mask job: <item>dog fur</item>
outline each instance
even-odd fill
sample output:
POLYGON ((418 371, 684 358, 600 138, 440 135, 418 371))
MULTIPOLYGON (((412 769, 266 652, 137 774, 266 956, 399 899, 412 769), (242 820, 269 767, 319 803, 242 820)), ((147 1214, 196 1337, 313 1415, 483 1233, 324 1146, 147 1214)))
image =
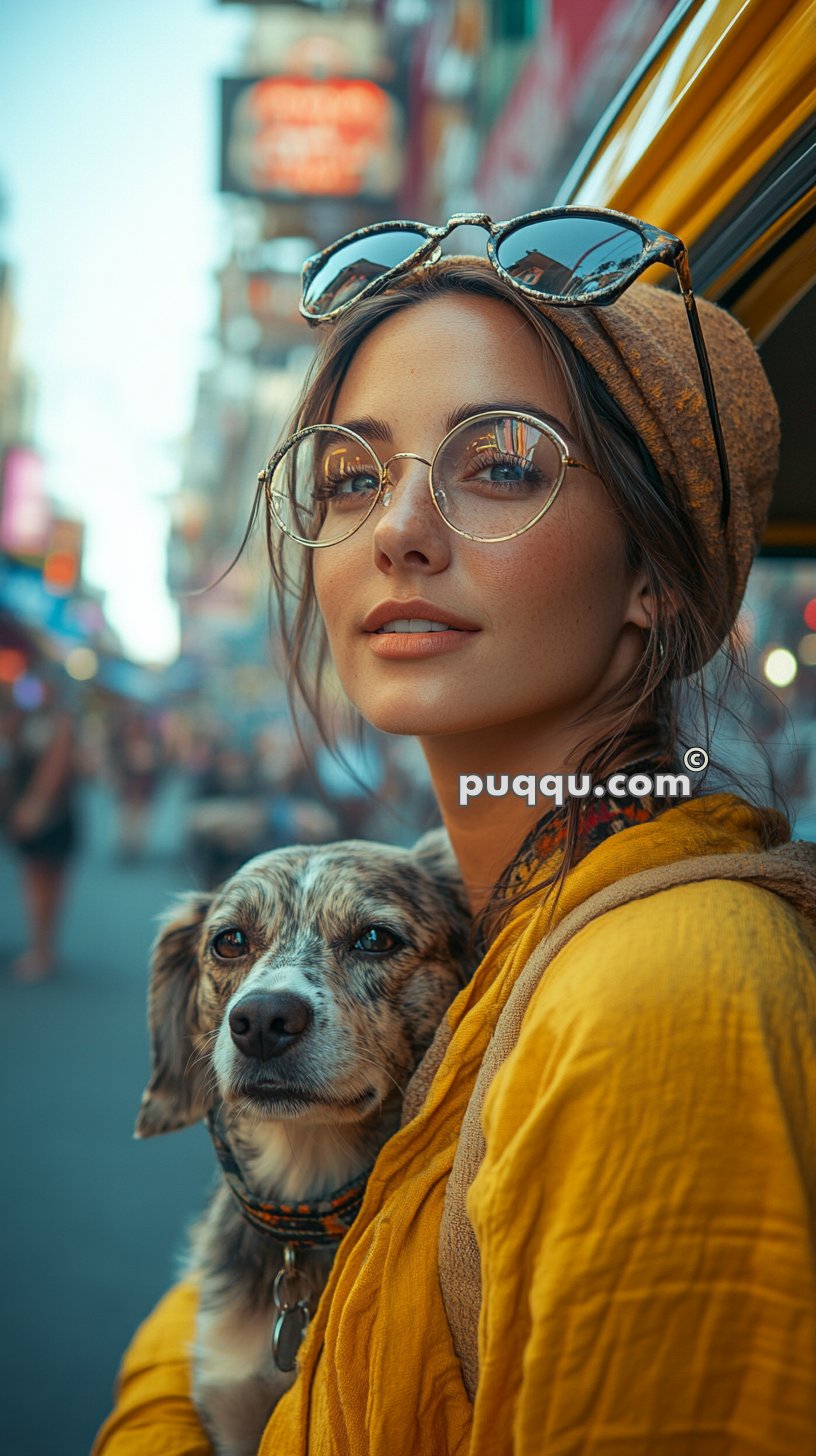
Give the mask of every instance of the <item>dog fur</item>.
MULTIPOLYGON (((448 1006, 467 979, 466 944, 470 921, 468 903, 446 833, 432 830, 410 850, 362 841, 282 849, 255 857, 214 893, 188 893, 165 918, 153 948, 149 995, 152 1071, 135 1127, 139 1138, 168 1132, 199 1121, 218 1100, 228 1125, 230 1146, 254 1195, 277 1202, 322 1200, 364 1171, 399 1125, 403 1093, 448 1006), (310 1022, 281 1053, 248 1056, 232 1035, 230 1013, 249 997, 281 994, 308 1005, 310 1022)), ((246 1220, 224 1180, 192 1233, 186 1271, 199 1281, 200 1297, 193 1362, 193 1396, 221 1456, 254 1454, 272 1408, 296 1376, 279 1370, 272 1357, 273 1282, 284 1261, 282 1244, 246 1220)), ((336 1248, 315 1248, 297 1253, 297 1265, 312 1285, 315 1302, 327 1279, 336 1248)))

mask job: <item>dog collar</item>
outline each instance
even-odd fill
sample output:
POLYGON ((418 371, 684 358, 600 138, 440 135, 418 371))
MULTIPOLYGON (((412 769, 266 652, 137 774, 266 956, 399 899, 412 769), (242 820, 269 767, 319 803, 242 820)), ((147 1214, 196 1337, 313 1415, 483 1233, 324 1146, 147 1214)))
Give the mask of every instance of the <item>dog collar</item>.
POLYGON ((207 1112, 206 1120, 215 1151, 227 1183, 245 1218, 256 1227, 267 1232, 279 1242, 301 1249, 337 1244, 341 1241, 360 1209, 371 1167, 324 1200, 316 1202, 279 1203, 258 1199, 248 1188, 229 1144, 220 1107, 207 1112))

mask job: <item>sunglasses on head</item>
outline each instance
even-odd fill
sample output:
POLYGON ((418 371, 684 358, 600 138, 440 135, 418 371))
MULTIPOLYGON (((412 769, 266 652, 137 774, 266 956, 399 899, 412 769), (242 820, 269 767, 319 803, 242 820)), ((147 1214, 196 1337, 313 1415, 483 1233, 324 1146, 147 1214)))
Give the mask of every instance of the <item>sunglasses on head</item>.
POLYGON ((303 267, 300 313, 312 323, 333 322, 357 301, 378 292, 394 279, 421 265, 429 266, 441 257, 441 242, 459 225, 478 226, 488 231, 487 255, 496 272, 526 297, 555 306, 605 306, 613 303, 648 268, 658 262, 675 269, 685 306, 708 407, 721 475, 721 525, 726 526, 730 507, 730 482, 727 458, 707 351, 692 288, 688 256, 682 240, 631 216, 613 210, 568 206, 541 210, 497 224, 487 214, 454 214, 444 226, 436 227, 421 222, 389 221, 358 229, 307 259, 303 267))

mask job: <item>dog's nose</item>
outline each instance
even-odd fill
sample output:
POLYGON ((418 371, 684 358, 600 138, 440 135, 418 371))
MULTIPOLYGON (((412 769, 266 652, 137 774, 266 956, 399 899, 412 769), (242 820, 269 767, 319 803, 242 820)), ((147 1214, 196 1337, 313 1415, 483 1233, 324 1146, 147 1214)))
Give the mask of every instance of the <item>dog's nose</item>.
POLYGON ((312 1008, 307 1000, 291 992, 254 993, 243 998, 234 1006, 229 1015, 229 1022, 232 1039, 236 1047, 245 1055, 264 1061, 280 1055, 307 1030, 313 1018, 312 1008))

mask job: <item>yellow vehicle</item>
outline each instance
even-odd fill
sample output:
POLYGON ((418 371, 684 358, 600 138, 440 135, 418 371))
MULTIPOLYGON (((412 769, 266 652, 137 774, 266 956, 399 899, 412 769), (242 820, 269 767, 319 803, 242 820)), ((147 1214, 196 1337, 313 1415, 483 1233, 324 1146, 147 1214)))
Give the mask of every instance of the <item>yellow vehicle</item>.
POLYGON ((682 238, 689 249, 695 290, 735 312, 758 344, 781 408, 783 462, 761 554, 816 555, 816 192, 816 0, 680 0, 629 80, 601 120, 564 183, 556 201, 610 206, 659 224, 682 238))

